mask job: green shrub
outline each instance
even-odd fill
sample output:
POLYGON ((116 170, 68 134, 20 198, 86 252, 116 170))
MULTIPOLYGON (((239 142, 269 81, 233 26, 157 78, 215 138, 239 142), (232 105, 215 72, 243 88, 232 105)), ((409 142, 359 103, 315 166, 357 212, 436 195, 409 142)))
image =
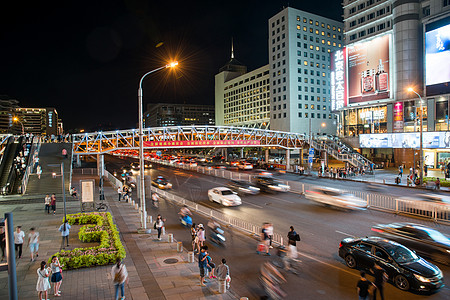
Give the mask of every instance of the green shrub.
MULTIPOLYGON (((446 180, 442 178, 440 178, 440 183, 441 187, 450 187, 450 180, 446 180)), ((434 182, 436 181, 436 177, 424 177, 423 182, 425 183, 429 181, 433 181, 434 182)))
MULTIPOLYGON (((115 262, 117 258, 123 259, 127 255, 120 239, 119 233, 110 213, 98 212, 91 213, 80 213, 67 215, 67 220, 70 225, 77 225, 88 224, 81 227, 78 234, 79 238, 82 242, 99 242, 101 245, 94 247, 78 248, 68 251, 63 250, 55 254, 59 259, 62 265, 64 265, 63 269, 74 269, 86 267, 90 267, 100 265, 106 265, 115 262)), ((51 263, 51 257, 48 262, 51 263)))

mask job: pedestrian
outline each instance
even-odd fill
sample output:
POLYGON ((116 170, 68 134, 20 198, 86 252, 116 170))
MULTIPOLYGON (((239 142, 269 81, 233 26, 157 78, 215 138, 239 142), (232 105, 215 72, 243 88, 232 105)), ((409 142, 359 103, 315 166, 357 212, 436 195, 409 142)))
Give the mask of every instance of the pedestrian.
POLYGON ((119 289, 120 287, 121 295, 121 300, 125 299, 124 292, 124 285, 128 283, 128 273, 126 267, 122 262, 119 256, 116 260, 116 264, 112 267, 111 274, 112 279, 113 277, 113 283, 115 287, 115 300, 119 300, 119 289))
POLYGON ((384 300, 384 284, 386 280, 387 282, 388 277, 385 271, 376 263, 375 262, 372 269, 375 279, 374 284, 376 288, 373 295, 373 300, 376 300, 376 296, 377 292, 378 291, 382 300, 384 300))
POLYGON ((361 271, 360 274, 361 277, 357 284, 357 291, 359 298, 359 300, 368 300, 371 293, 371 292, 375 287, 373 284, 373 283, 366 279, 366 273, 363 271, 361 271))
POLYGON ((202 246, 200 250, 200 252, 198 256, 198 262, 200 273, 200 285, 204 287, 205 286, 205 270, 207 266, 207 258, 208 252, 207 254, 208 247, 206 246, 202 246))
POLYGON ((230 287, 231 279, 229 270, 229 266, 226 263, 226 259, 222 257, 221 264, 217 267, 216 271, 217 279, 218 277, 219 281, 225 280, 227 289, 231 288, 230 287))
POLYGON ((53 193, 51 197, 51 203, 50 201, 51 208, 53 212, 54 216, 56 212, 56 197, 54 193, 53 193))
POLYGON ((51 280, 54 284, 54 296, 61 296, 61 292, 59 290, 62 283, 62 268, 63 266, 61 265, 57 256, 53 256, 52 259, 51 265, 51 269, 52 273, 51 280))
POLYGON ((215 263, 212 262, 212 259, 209 254, 206 256, 207 262, 207 269, 209 274, 209 278, 211 279, 214 278, 218 278, 214 275, 215 273, 215 267, 216 269, 215 263))
POLYGON ((125 185, 123 185, 122 190, 122 195, 124 200, 128 202, 127 186, 125 185))
POLYGON ((198 243, 199 251, 202 246, 204 246, 205 238, 205 230, 203 226, 203 224, 199 224, 198 227, 197 233, 198 243))
POLYGON ((267 233, 269 237, 269 248, 274 248, 272 247, 273 233, 273 225, 272 223, 268 223, 267 228, 267 233))
POLYGON ((403 171, 403 167, 401 164, 398 169, 399 171, 399 172, 398 176, 401 177, 402 177, 403 171))
POLYGON ((37 289, 38 293, 39 300, 47 300, 48 296, 48 290, 52 288, 51 287, 48 278, 50 275, 51 269, 46 267, 47 266, 45 261, 41 261, 40 268, 37 269, 38 278, 36 286, 36 291, 37 289))
POLYGON ((75 187, 71 187, 70 191, 70 195, 74 198, 77 198, 77 191, 75 187))
POLYGON ((268 223, 264 223, 262 227, 261 236, 260 235, 261 243, 262 243, 264 247, 265 255, 270 256, 269 249, 269 237, 267 227, 268 227, 268 223))
POLYGON ((296 258, 297 256, 297 241, 300 241, 301 239, 298 233, 295 231, 293 226, 290 226, 290 231, 289 231, 287 236, 288 238, 288 245, 289 249, 290 257, 296 258))
POLYGON ((440 180, 437 176, 435 183, 436 185, 436 189, 439 190, 440 188, 441 182, 440 184, 440 180))
POLYGON ((30 230, 30 232, 28 235, 28 245, 30 249, 31 256, 31 260, 32 262, 35 261, 35 258, 38 257, 39 241, 39 232, 36 231, 34 227, 33 226, 30 230))
POLYGON ((167 219, 163 219, 160 214, 158 214, 157 219, 154 224, 154 228, 157 229, 158 235, 158 240, 161 240, 161 236, 162 228, 164 227, 164 223, 166 220, 167 219))
POLYGON ((194 222, 191 226, 190 233, 191 233, 192 245, 193 251, 196 252, 197 250, 197 240, 198 242, 197 235, 196 225, 194 222))
POLYGON ((63 224, 59 227, 59 231, 61 232, 62 240, 61 246, 60 249, 65 249, 65 247, 64 245, 66 240, 67 246, 68 248, 69 246, 69 238, 70 230, 71 226, 69 225, 67 220, 65 220, 63 224))
POLYGON ((2 256, 1 261, 3 261, 6 257, 6 237, 5 228, 4 226, 0 226, 0 247, 2 252, 2 256))
POLYGON ((16 257, 18 257, 20 259, 22 255, 22 251, 24 240, 25 235, 23 231, 21 230, 21 226, 17 226, 16 230, 14 233, 14 241, 15 245, 16 257))
POLYGON ((62 150, 62 155, 66 160, 68 157, 68 155, 67 157, 68 153, 67 151, 64 147, 62 150))
POLYGON ((424 173, 425 177, 427 177, 428 169, 428 167, 425 163, 424 168, 424 173))
POLYGON ((117 188, 118 197, 118 201, 120 202, 122 197, 122 190, 120 186, 117 188))
POLYGON ((42 170, 41 166, 39 165, 37 165, 36 169, 36 173, 38 177, 39 180, 41 178, 42 170))
POLYGON ((50 214, 50 213, 51 197, 47 194, 44 199, 45 205, 45 209, 48 214, 50 214))

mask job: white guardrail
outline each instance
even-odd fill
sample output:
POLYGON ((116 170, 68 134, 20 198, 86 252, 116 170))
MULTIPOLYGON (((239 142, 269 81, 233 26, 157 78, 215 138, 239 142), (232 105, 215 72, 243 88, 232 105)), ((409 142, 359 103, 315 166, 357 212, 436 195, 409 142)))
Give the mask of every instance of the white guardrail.
MULTIPOLYGON (((437 222, 441 222, 450 223, 450 205, 423 201, 407 200, 387 195, 362 191, 356 191, 345 189, 340 189, 367 201, 369 209, 373 209, 395 213, 402 213, 432 219, 437 222)), ((255 175, 231 171, 223 169, 215 169, 211 167, 197 166, 192 166, 185 164, 180 165, 161 160, 157 160, 153 159, 152 162, 186 170, 194 171, 212 176, 233 180, 241 180, 251 182, 255 175)), ((318 185, 307 184, 296 181, 282 181, 291 187, 291 191, 297 193, 305 193, 306 190, 316 187, 318 185)))

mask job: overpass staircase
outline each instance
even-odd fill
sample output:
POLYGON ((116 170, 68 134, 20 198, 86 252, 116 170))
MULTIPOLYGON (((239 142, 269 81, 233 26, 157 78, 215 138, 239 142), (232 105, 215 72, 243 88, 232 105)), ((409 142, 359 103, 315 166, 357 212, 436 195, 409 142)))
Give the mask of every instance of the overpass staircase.
POLYGON ((359 153, 353 150, 353 148, 340 140, 336 137, 323 136, 319 138, 311 138, 310 145, 313 148, 318 151, 325 151, 329 155, 340 161, 346 162, 355 167, 369 167, 374 163, 369 160, 359 153))

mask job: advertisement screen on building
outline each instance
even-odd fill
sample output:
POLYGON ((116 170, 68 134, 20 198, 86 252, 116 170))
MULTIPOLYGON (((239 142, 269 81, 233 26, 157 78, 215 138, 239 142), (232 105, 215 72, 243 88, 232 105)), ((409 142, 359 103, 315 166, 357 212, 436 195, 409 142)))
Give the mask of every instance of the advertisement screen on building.
MULTIPOLYGON (((398 133, 376 134, 363 134, 359 135, 360 147, 363 148, 401 148, 405 149, 412 148, 416 149, 420 148, 420 132, 409 132, 407 133, 398 133)), ((429 149, 444 148, 450 148, 450 132, 423 132, 423 148, 429 149)))
POLYGON ((331 110, 333 111, 341 109, 347 106, 347 86, 346 65, 347 61, 346 48, 344 48, 331 53, 331 72, 330 76, 331 90, 331 110))
POLYGON ((362 42, 347 46, 348 66, 348 105, 356 103, 366 102, 376 100, 388 99, 391 97, 390 88, 390 60, 389 55, 390 49, 391 35, 387 34, 366 42, 362 42))
POLYGON ((438 95, 450 92, 450 17, 426 25, 425 42, 426 53, 425 57, 426 63, 426 90, 427 96, 438 95))

